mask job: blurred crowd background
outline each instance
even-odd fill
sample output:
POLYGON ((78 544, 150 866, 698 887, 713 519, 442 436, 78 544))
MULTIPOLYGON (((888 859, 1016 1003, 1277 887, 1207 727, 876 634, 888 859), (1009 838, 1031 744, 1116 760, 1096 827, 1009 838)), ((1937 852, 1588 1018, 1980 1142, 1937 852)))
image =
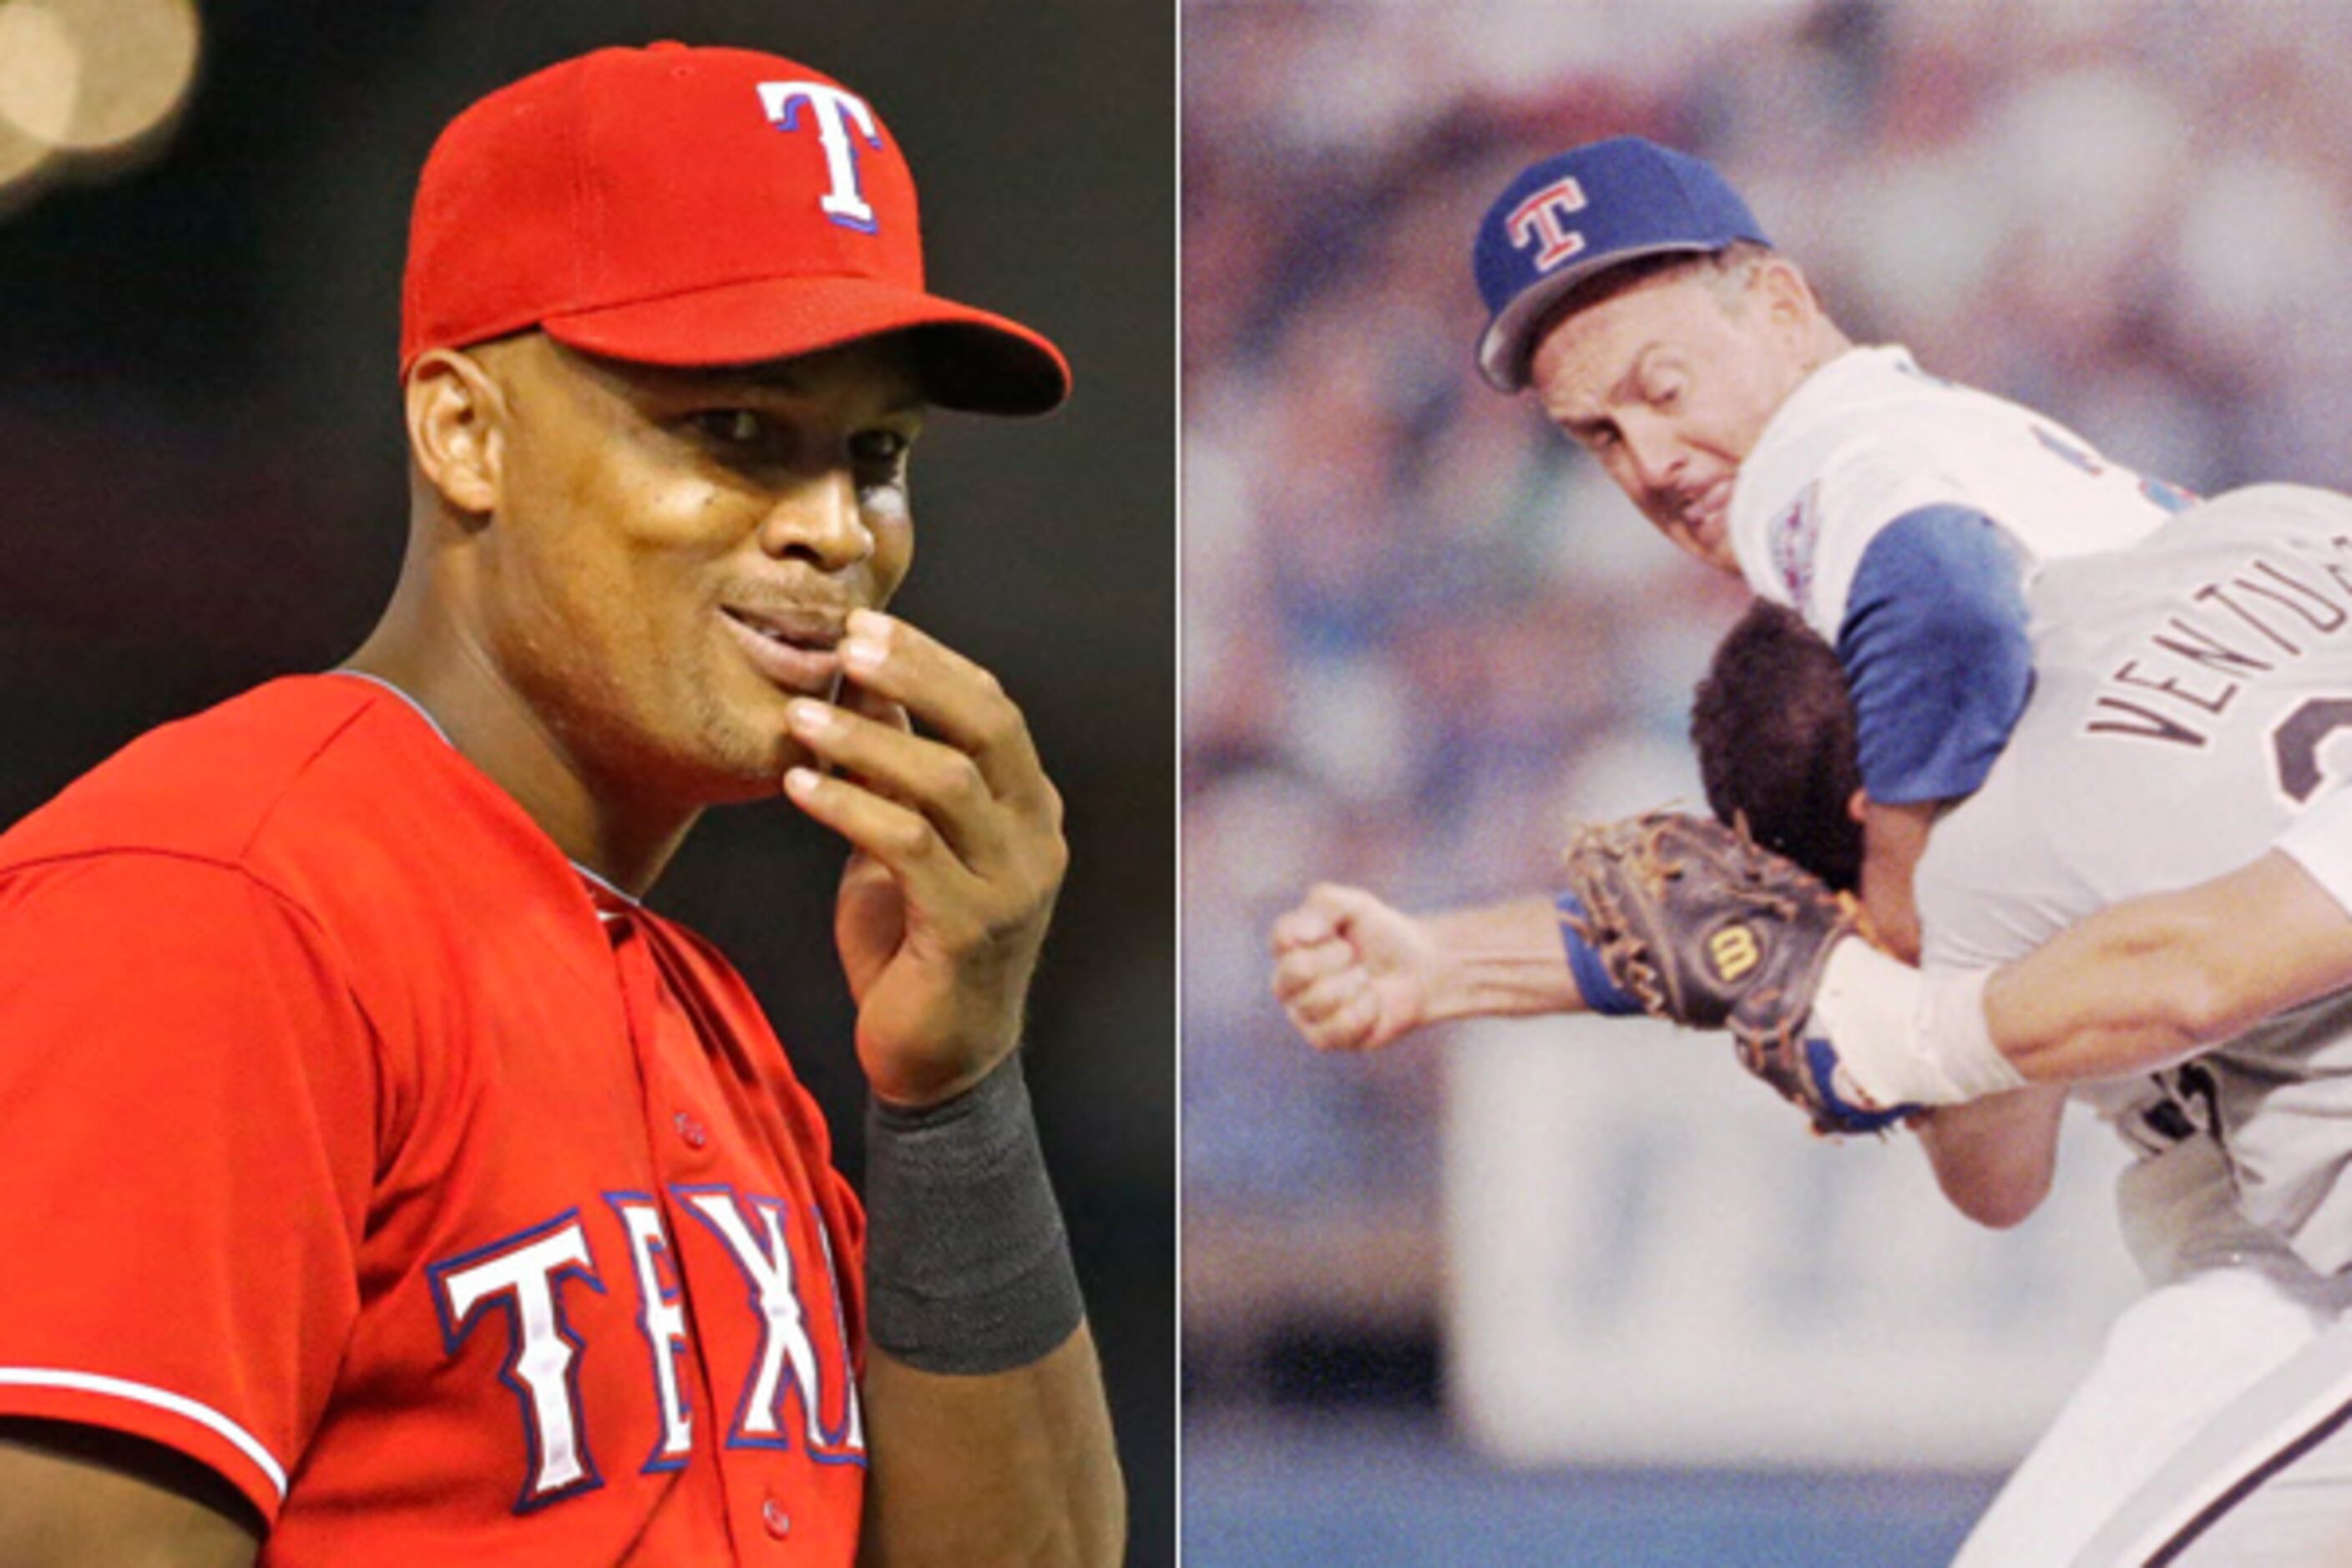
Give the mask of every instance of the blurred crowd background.
MULTIPOLYGON (((1523 163, 1586 139, 1639 132, 1714 161, 1856 341, 1906 342, 1927 369, 2036 405, 2123 462, 2207 492, 2257 479, 2352 485, 2352 6, 2315 0, 1611 0, 1423 4, 1185 0, 1182 10, 1184 1342, 1189 1562, 1276 1562, 1307 1545, 1408 1562, 1469 1520, 1561 1512, 1545 1562, 1929 1562, 1947 1554, 2032 1419, 1989 1423, 1989 1455, 1917 1476, 1862 1510, 1892 1530, 1874 1556, 1844 1497, 1836 1538, 1805 1532, 1824 1481, 1679 1490, 1672 1476, 1580 1491, 1611 1454, 1542 1479, 1480 1467, 1481 1454, 1524 1458, 1462 1401, 1466 1212, 1515 1200, 1447 1185, 1494 1130, 1465 1113, 1465 1042, 1417 1042, 1372 1058, 1315 1058, 1267 997, 1266 927, 1316 879, 1356 882, 1410 910, 1486 900, 1542 889, 1568 818, 1701 798, 1684 740, 1689 688, 1743 594, 1676 555, 1528 402, 1490 394, 1471 362, 1483 316, 1468 270, 1469 240, 1483 207, 1523 163), (1639 1537, 1606 1533, 1645 1508, 1682 1526, 1639 1537), (1709 1510, 1740 1515, 1747 1531, 1707 1539, 1709 1510)), ((2074 1218, 2088 1264, 2045 1285, 2085 1310, 2069 1354, 2086 1354, 2119 1281, 2101 1169, 2074 1218)), ((1713 1104, 1651 1095, 1635 1109, 1672 1159, 1705 1159, 1713 1104)), ((1604 1043, 1578 1044, 1584 1094, 1609 1092, 1604 1043)), ((1621 1252, 1674 1239, 1615 1235, 1621 1252)))
MULTIPOLYGON (((1054 418, 1013 423, 945 415, 930 422, 913 473, 920 548, 900 610, 997 670, 1024 704, 1067 808, 1075 860, 1032 1008, 1031 1078, 1100 1342, 1133 1497, 1137 1563, 1173 1561, 1174 1236, 1174 36, 1169 5, 1039 0, 1013 7, 895 0, 848 6, 777 5, 752 0, 576 0, 540 6, 451 0, 0 0, 0 822, 19 816, 137 732, 281 672, 329 667, 359 644, 394 582, 406 521, 405 462, 395 379, 400 271, 415 174, 441 124, 480 93, 572 52, 665 37, 769 48, 836 75, 869 97, 908 151, 921 185, 931 280, 945 292, 1010 313, 1055 337, 1076 367, 1076 397, 1054 418)), ((714 813, 655 892, 656 904, 710 934, 740 963, 826 1106, 848 1170, 859 1168, 862 1096, 828 918, 840 847, 782 806, 714 813)))

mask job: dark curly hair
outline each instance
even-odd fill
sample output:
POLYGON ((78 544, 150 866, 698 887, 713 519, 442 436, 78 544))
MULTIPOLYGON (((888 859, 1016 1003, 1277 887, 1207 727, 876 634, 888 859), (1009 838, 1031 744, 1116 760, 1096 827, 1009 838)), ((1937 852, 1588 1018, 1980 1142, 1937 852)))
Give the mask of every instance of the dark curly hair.
POLYGON ((1853 706, 1836 652, 1790 610, 1759 598, 1723 638, 1696 691, 1690 731, 1709 805, 1725 823, 1743 815, 1756 841, 1787 856, 1840 891, 1858 887, 1863 848, 1862 829, 1848 805, 1861 783, 1853 706))

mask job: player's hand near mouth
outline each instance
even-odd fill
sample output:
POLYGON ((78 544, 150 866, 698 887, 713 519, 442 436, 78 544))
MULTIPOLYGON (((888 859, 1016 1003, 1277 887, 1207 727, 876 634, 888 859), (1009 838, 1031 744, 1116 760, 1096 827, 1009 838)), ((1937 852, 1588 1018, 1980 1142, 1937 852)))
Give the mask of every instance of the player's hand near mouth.
POLYGON ((788 710, 793 735, 823 765, 788 769, 783 788, 796 805, 854 845, 836 905, 835 937, 858 1014, 856 1046, 876 1095, 902 1106, 937 1103, 972 1085, 1013 1048, 1020 1036, 1023 1003, 1067 862, 1060 798, 1044 772, 1023 715, 992 673, 903 621, 875 611, 853 612, 838 652, 845 679, 840 704, 801 698, 788 710))

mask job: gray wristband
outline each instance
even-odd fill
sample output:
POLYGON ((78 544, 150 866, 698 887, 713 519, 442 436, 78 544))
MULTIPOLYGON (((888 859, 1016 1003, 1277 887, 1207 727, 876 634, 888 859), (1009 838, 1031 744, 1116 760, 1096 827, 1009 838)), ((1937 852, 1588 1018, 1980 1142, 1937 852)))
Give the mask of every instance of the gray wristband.
POLYGON ((1017 1049, 967 1092, 937 1106, 908 1110, 869 1100, 866 1118, 867 1324, 870 1342, 908 1364, 934 1373, 977 1375, 1031 1364, 1066 1342, 1083 1320, 1084 1309, 1059 1209, 1047 1178, 1017 1049))

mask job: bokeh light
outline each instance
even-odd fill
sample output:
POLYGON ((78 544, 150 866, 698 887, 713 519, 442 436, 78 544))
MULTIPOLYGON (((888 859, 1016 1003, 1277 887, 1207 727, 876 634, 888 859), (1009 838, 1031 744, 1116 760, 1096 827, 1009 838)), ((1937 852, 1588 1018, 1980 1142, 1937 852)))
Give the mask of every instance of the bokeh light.
POLYGON ((90 179, 118 173, 162 143, 194 81, 201 50, 201 20, 191 0, 8 0, 0 5, 0 207, 19 204, 58 174, 90 179))
POLYGON ((0 103, 12 107, 0 116, 0 205, 13 205, 34 189, 32 176, 50 163, 58 137, 47 132, 68 123, 79 88, 79 57, 69 35, 55 15, 39 4, 0 5, 0 103))

